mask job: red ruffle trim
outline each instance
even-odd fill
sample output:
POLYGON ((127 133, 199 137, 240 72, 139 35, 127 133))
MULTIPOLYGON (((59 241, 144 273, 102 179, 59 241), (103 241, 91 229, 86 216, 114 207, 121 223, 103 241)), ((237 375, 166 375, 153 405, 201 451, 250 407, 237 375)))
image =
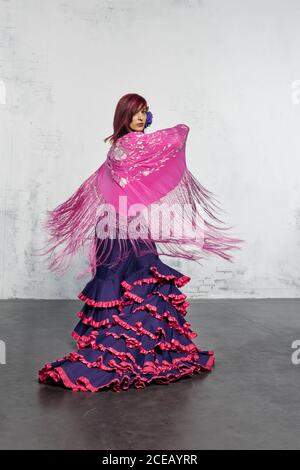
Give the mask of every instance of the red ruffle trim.
MULTIPOLYGON (((121 285, 126 289, 123 295, 139 303, 143 302, 143 298, 136 295, 130 292, 133 286, 138 285, 145 283, 149 284, 152 283, 158 283, 161 281, 174 281, 174 283, 177 287, 181 287, 191 280, 190 276, 183 275, 179 277, 173 274, 167 275, 161 274, 158 270, 156 266, 152 266, 148 269, 156 276, 152 277, 139 279, 130 284, 125 280, 121 281, 121 285)), ((80 292, 77 297, 89 305, 95 307, 111 307, 118 306, 122 309, 124 298, 107 301, 96 301, 86 296, 81 292, 80 292)))
MULTIPOLYGON (((94 387, 87 378, 83 376, 78 378, 74 385, 62 367, 55 367, 48 363, 39 371, 39 381, 45 383, 50 378, 55 382, 61 382, 67 387, 75 391, 88 391, 97 392, 98 390, 111 387, 113 391, 127 390, 131 386, 144 389, 147 384, 153 381, 164 384, 185 376, 190 376, 201 371, 210 371, 215 361, 214 351, 204 351, 209 357, 205 365, 197 364, 186 365, 184 362, 196 361, 202 352, 193 342, 186 346, 174 338, 169 342, 162 339, 150 350, 144 349, 141 341, 124 333, 119 334, 108 330, 112 325, 108 317, 98 322, 88 317, 81 311, 77 314, 84 324, 96 328, 103 327, 106 335, 110 335, 117 339, 124 338, 127 348, 136 349, 141 353, 146 355, 151 354, 155 357, 157 353, 157 349, 188 353, 187 357, 175 358, 171 363, 165 360, 161 366, 158 360, 146 361, 142 367, 137 364, 130 351, 122 352, 118 351, 112 347, 106 347, 101 343, 96 345, 96 339, 100 332, 96 330, 92 331, 89 336, 80 336, 73 330, 72 335, 77 342, 78 348, 82 349, 88 346, 104 352, 109 352, 122 362, 117 363, 115 359, 108 360, 108 365, 104 364, 103 355, 96 362, 89 362, 79 352, 74 352, 54 362, 66 359, 73 362, 80 361, 90 368, 94 367, 108 371, 114 371, 121 375, 128 371, 135 375, 133 378, 127 375, 113 380, 99 387, 94 387), (179 372, 160 377, 159 373, 178 368, 179 372), (140 374, 155 374, 149 380, 136 373, 136 368, 140 374)), ((136 285, 173 281, 176 286, 181 287, 192 279, 185 275, 178 277, 172 274, 168 275, 161 274, 155 265, 150 268, 155 277, 143 278, 130 283, 124 280, 120 283, 125 291, 120 299, 105 301, 96 301, 87 297, 82 292, 77 296, 88 305, 95 307, 115 307, 120 311, 125 306, 133 302, 142 303, 145 299, 131 292, 132 288, 136 285)), ((148 303, 136 307, 133 312, 146 309, 156 318, 161 320, 166 319, 170 327, 175 329, 181 334, 190 339, 199 335, 195 332, 189 331, 190 323, 186 322, 181 326, 176 318, 168 310, 160 315, 156 306, 148 303)), ((158 327, 155 334, 145 329, 140 321, 131 326, 121 318, 122 313, 111 316, 115 323, 120 325, 125 329, 133 330, 137 335, 146 335, 155 340, 159 340, 160 337, 166 338, 166 332, 163 327, 158 327)), ((146 296, 158 295, 171 304, 183 317, 187 313, 186 309, 189 305, 184 294, 172 294, 164 295, 158 289, 146 296)))
POLYGON ((103 327, 108 328, 112 326, 108 318, 106 318, 100 321, 96 321, 92 318, 90 317, 86 317, 86 314, 85 316, 84 312, 81 311, 77 313, 78 318, 80 318, 83 324, 97 328, 99 328, 103 327))
POLYGON ((164 279, 168 281, 173 280, 174 280, 174 284, 179 287, 181 287, 183 286, 191 280, 192 279, 188 276, 184 275, 178 278, 176 275, 165 275, 161 274, 155 266, 151 266, 150 269, 150 271, 154 273, 159 279, 164 279))
MULTIPOLYGON (((209 359, 205 366, 199 364, 191 365, 190 367, 186 366, 181 367, 178 374, 171 373, 164 376, 154 375, 148 380, 137 374, 133 379, 129 376, 125 375, 121 379, 117 378, 99 387, 94 387, 86 377, 79 377, 74 385, 62 367, 58 367, 54 368, 50 363, 45 365, 43 369, 39 373, 39 382, 46 383, 49 377, 50 378, 57 383, 61 381, 66 387, 71 389, 74 391, 87 391, 96 392, 102 389, 111 387, 113 391, 118 392, 122 390, 127 390, 130 386, 134 386, 136 389, 145 388, 148 383, 154 382, 162 384, 166 384, 185 376, 191 376, 194 374, 200 374, 202 370, 210 371, 214 363, 214 351, 208 351, 209 359)), ((113 367, 117 366, 121 373, 122 365, 120 364, 112 363, 113 367)), ((71 353, 73 356, 73 360, 80 360, 80 357, 76 356, 77 353, 71 353)), ((153 367, 151 361, 149 364, 150 369, 146 373, 152 373, 153 367)), ((189 361, 191 356, 187 358, 181 358, 181 361, 189 361)), ((107 368, 102 361, 103 370, 107 370, 107 368)), ((125 362, 122 367, 128 367, 125 362)), ((91 366, 95 363, 89 363, 91 366)), ((97 367, 102 363, 98 363, 97 367)))
MULTIPOLYGON (((195 361, 200 355, 191 354, 175 359, 171 362, 165 361, 160 365, 158 360, 153 361, 145 361, 143 367, 139 366, 136 362, 128 362, 123 358, 119 364, 113 359, 109 360, 107 366, 104 362, 103 356, 100 356, 97 361, 91 362, 85 359, 83 355, 76 352, 72 352, 59 360, 75 362, 79 361, 86 365, 89 368, 96 368, 110 372, 114 371, 121 375, 125 372, 129 371, 136 375, 136 369, 142 374, 156 374, 174 369, 180 369, 183 362, 195 361)), ((210 372, 212 365, 214 351, 207 351, 207 353, 210 357, 205 365, 196 364, 204 370, 210 372)))
MULTIPOLYGON (((156 348, 158 347, 162 350, 168 350, 180 352, 193 352, 197 353, 200 351, 197 346, 193 343, 186 346, 181 343, 173 338, 170 342, 164 341, 163 340, 156 344, 152 349, 148 350, 144 349, 141 342, 125 333, 119 334, 112 332, 108 331, 105 335, 111 335, 118 339, 124 337, 126 343, 129 348, 137 348, 139 352, 146 355, 150 353, 155 356, 156 354, 156 348)), ((96 330, 93 330, 88 337, 82 336, 80 337, 75 331, 73 336, 81 340, 82 339, 87 338, 88 345, 95 349, 99 349, 103 351, 107 350, 112 352, 113 354, 118 355, 118 351, 110 347, 105 347, 102 343, 96 344, 96 336, 98 336, 100 332, 96 330)))
MULTIPOLYGON (((152 315, 156 318, 160 320, 166 318, 171 328, 175 328, 180 334, 184 334, 189 338, 194 338, 198 336, 196 332, 187 332, 191 325, 189 322, 186 322, 182 325, 180 325, 177 319, 173 316, 172 316, 168 310, 161 314, 157 313, 157 307, 153 306, 150 304, 146 304, 136 308, 133 312, 137 310, 143 310, 147 308, 152 315)), ((96 328, 109 328, 114 325, 110 322, 108 318, 102 320, 98 322, 89 317, 85 317, 84 312, 78 312, 77 316, 80 318, 83 324, 96 328)), ((130 325, 126 323, 121 319, 120 315, 113 315, 112 317, 114 320, 119 319, 124 324, 135 331, 141 331, 141 329, 130 325)), ((152 333, 150 331, 143 329, 144 333, 151 337, 152 333)), ((139 321, 135 324, 140 323, 139 321)))
POLYGON ((85 302, 88 305, 95 307, 111 307, 118 306, 122 304, 122 299, 118 299, 109 301, 96 301, 87 297, 82 293, 82 292, 78 294, 78 298, 85 302))
MULTIPOLYGON (((175 317, 171 315, 169 311, 166 311, 162 314, 158 314, 157 310, 149 312, 155 317, 160 320, 167 319, 168 323, 171 328, 175 328, 179 333, 185 336, 189 339, 197 337, 198 335, 197 333, 192 331, 188 331, 192 325, 188 322, 186 322, 181 326, 175 317)), ((127 323, 117 315, 113 315, 114 321, 123 327, 127 329, 131 329, 138 334, 145 334, 154 339, 158 336, 145 329, 143 327, 141 322, 136 322, 134 326, 127 323)), ((159 327, 159 330, 163 332, 163 333, 166 338, 166 333, 163 328, 159 327)), ((134 310, 135 311, 140 309, 144 309, 146 306, 141 306, 134 310)))
MULTIPOLYGON (((154 271, 157 277, 145 278, 139 279, 130 284, 125 280, 121 282, 122 287, 127 290, 124 291, 122 298, 115 301, 97 302, 91 299, 89 305, 98 306, 109 307, 107 306, 116 307, 121 311, 124 306, 132 303, 132 301, 139 303, 143 303, 144 299, 130 291, 136 285, 140 285, 144 282, 148 283, 155 282, 159 282, 159 273, 153 265, 150 269, 154 271), (126 302, 125 298, 131 299, 126 302)), ((162 320, 166 318, 171 328, 175 328, 179 333, 184 335, 190 339, 194 338, 199 335, 195 332, 189 332, 188 329, 191 326, 187 321, 182 327, 178 322, 175 317, 172 316, 168 310, 161 314, 158 313, 156 306, 149 303, 134 308, 133 312, 146 309, 156 318, 162 320)), ((189 305, 189 302, 184 302, 187 296, 183 293, 177 294, 172 294, 164 295, 158 290, 148 294, 149 298, 153 295, 159 295, 167 302, 171 303, 174 308, 184 317, 187 313, 186 309, 189 305)), ((112 326, 108 318, 102 320, 98 322, 90 318, 85 316, 83 312, 78 312, 77 316, 80 318, 83 323, 94 328, 99 328, 101 327, 108 328, 112 326)), ((76 340, 78 349, 84 348, 90 345, 93 338, 91 336, 79 335, 74 330, 70 335, 76 340)), ((126 325, 126 329, 131 329, 136 332, 141 331, 141 326, 132 326, 121 320, 121 314, 112 316, 116 323, 126 325)), ((161 274, 161 279, 167 280, 189 278, 185 276, 177 278, 173 275, 166 276, 161 274)), ((144 329, 144 333, 151 337, 153 336, 156 338, 152 332, 144 329)), ((165 330, 160 328, 161 332, 166 336, 165 330)), ((83 295, 81 296, 86 299, 83 295)))

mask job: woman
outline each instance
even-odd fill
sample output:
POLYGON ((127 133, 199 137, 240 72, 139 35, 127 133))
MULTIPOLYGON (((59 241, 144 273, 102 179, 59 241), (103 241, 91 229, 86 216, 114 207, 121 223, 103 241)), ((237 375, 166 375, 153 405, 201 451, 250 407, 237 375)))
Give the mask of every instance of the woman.
POLYGON ((114 115, 114 133, 104 141, 110 140, 111 144, 106 160, 80 187, 66 202, 49 212, 45 227, 51 234, 46 253, 50 255, 49 268, 62 273, 66 268, 66 264, 80 247, 89 246, 89 267, 92 277, 78 296, 84 303, 77 315, 80 319, 72 332, 78 348, 66 356, 44 365, 38 374, 39 382, 58 384, 74 390, 95 392, 109 388, 118 392, 132 387, 143 388, 152 382, 166 384, 186 376, 211 371, 215 360, 214 351, 199 349, 192 341, 197 335, 185 318, 189 304, 180 289, 191 279, 162 261, 159 254, 198 261, 203 255, 214 254, 232 262, 231 249, 238 249, 243 240, 226 236, 225 230, 230 229, 214 214, 218 207, 211 192, 204 188, 188 170, 185 158, 185 145, 189 127, 183 124, 149 133, 143 131, 152 123, 152 115, 144 98, 136 94, 127 94, 120 99, 114 115), (214 225, 211 221, 220 222, 223 226, 214 225))

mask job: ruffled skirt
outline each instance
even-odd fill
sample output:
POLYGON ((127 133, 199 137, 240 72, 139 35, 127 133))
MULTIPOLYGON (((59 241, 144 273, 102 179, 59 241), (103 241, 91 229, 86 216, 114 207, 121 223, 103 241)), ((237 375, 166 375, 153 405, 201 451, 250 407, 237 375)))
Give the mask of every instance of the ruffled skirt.
MULTIPOLYGON (((110 389, 117 392, 133 387, 137 389, 142 388, 151 383, 167 384, 180 378, 211 371, 215 361, 214 350, 201 350, 192 341, 198 334, 190 329, 191 325, 185 318, 189 304, 179 288, 189 282, 190 278, 162 262, 156 252, 139 256, 130 248, 126 259, 113 268, 103 265, 98 267, 95 275, 78 295, 83 302, 83 306, 77 314, 79 321, 71 333, 77 344, 77 349, 66 356, 44 365, 38 372, 38 382, 59 385, 75 391, 88 391, 95 392, 105 389, 110 389)), ((110 255, 112 260, 118 249, 118 244, 113 242, 113 249, 110 255)), ((99 250, 103 249, 102 242, 99 242, 99 250)))

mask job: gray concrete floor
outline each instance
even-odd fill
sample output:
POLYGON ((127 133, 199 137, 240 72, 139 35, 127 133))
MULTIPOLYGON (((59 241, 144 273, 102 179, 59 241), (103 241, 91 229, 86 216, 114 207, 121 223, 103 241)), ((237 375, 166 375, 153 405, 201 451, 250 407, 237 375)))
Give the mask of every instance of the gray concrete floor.
POLYGON ((216 357, 216 363, 211 373, 185 378, 167 385, 152 384, 144 389, 131 389, 117 393, 109 390, 96 393, 74 392, 68 389, 37 383, 37 371, 42 365, 63 356, 76 349, 74 340, 69 335, 78 320, 76 313, 82 305, 81 301, 29 300, 1 300, 0 305, 0 339, 6 342, 6 364, 0 364, 0 449, 146 449, 300 449, 300 367, 291 362, 291 343, 300 338, 300 300, 206 300, 192 301, 186 318, 198 334, 194 341, 201 349, 214 349, 216 357))

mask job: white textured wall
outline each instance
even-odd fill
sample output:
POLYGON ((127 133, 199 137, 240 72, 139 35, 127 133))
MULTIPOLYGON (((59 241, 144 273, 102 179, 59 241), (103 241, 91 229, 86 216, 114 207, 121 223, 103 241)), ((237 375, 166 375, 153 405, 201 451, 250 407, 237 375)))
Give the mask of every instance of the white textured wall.
POLYGON ((76 281, 75 277, 85 265, 84 258, 76 258, 72 269, 62 277, 46 271, 40 259, 32 256, 32 249, 42 244, 45 238, 39 225, 43 213, 65 200, 104 160, 109 146, 101 140, 111 133, 113 113, 118 100, 124 93, 137 92, 146 97, 154 116, 151 131, 183 122, 191 126, 186 152, 190 168, 202 184, 217 194, 227 212, 226 221, 235 227, 235 235, 247 240, 242 252, 236 251, 236 262, 232 264, 213 257, 201 267, 191 262, 164 260, 193 278, 182 290, 194 297, 300 297, 300 204, 299 191, 300 157, 299 133, 300 117, 300 60, 300 30, 299 26, 300 4, 299 0, 176 0, 121 0, 117 1, 89 0, 0 0, 0 118, 1 122, 0 265, 1 298, 74 298, 89 278, 76 281))

